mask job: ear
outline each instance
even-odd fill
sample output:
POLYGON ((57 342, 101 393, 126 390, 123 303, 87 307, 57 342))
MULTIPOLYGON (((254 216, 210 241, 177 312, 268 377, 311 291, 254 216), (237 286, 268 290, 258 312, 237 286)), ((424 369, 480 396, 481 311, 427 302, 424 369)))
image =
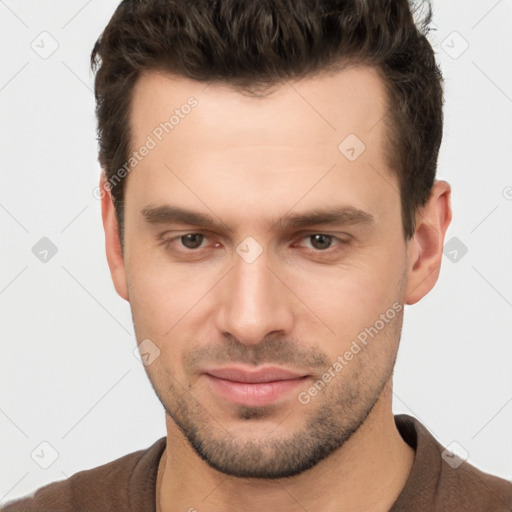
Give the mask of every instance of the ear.
POLYGON ((407 244, 408 259, 407 284, 405 300, 405 304, 414 304, 426 295, 434 286, 439 276, 445 236, 448 227, 452 218, 451 203, 451 189, 449 184, 443 181, 436 181, 426 204, 416 213, 416 226, 414 234, 407 244))
POLYGON ((105 234, 105 242, 106 254, 109 267, 114 286, 117 292, 123 299, 128 300, 128 290, 125 270, 118 229, 118 224, 116 216, 114 203, 109 185, 105 178, 103 171, 100 180, 101 201, 102 217, 105 234))

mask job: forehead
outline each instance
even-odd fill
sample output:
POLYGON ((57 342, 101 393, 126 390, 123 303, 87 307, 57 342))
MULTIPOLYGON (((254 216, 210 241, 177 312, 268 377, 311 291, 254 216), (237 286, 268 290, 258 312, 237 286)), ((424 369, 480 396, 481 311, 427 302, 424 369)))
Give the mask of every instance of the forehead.
POLYGON ((177 146, 195 136, 200 137, 204 148, 221 150, 228 136, 231 148, 236 143, 244 146, 248 144, 269 145, 291 145, 304 142, 307 148, 324 141, 328 143, 350 133, 355 133, 362 139, 368 140, 369 133, 386 113, 386 95, 379 72, 368 66, 352 66, 334 73, 317 75, 297 81, 288 81, 275 85, 262 96, 255 96, 224 83, 202 83, 183 77, 154 72, 146 72, 137 81, 134 88, 131 116, 131 126, 134 137, 151 132, 160 123, 169 119, 175 111, 183 108, 191 98, 196 98, 199 108, 194 108, 186 124, 190 129, 173 130, 172 137, 177 146), (199 133, 194 128, 202 128, 199 133))
POLYGON ((272 207, 276 216, 281 213, 275 210, 280 200, 284 212, 300 199, 303 206, 318 206, 318 201, 331 202, 341 195, 347 204, 353 191, 364 192, 369 203, 382 194, 382 183, 376 183, 377 173, 388 174, 387 181, 395 179, 385 160, 386 133, 384 120, 387 105, 385 89, 378 71, 369 67, 349 67, 338 72, 278 84, 262 97, 244 93, 227 84, 197 82, 186 78, 153 72, 141 75, 134 89, 130 119, 132 150, 137 151, 151 140, 152 148, 130 173, 126 189, 127 201, 130 188, 141 208, 149 203, 158 204, 180 196, 183 201, 193 201, 204 210, 201 198, 215 201, 217 210, 236 204, 238 210, 265 211, 272 207), (227 197, 231 197, 231 203, 221 204, 227 197), (307 187, 313 192, 303 195, 307 187))

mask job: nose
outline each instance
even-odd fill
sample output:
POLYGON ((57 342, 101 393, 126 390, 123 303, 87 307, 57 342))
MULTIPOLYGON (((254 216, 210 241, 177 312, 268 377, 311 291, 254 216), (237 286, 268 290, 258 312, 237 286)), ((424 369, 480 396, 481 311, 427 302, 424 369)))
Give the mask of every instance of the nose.
POLYGON ((293 323, 293 315, 290 292, 278 277, 275 269, 269 269, 267 253, 264 251, 255 261, 249 263, 237 254, 234 255, 234 267, 227 275, 220 292, 221 302, 217 311, 217 327, 222 334, 234 336, 240 343, 248 345, 255 345, 272 333, 288 334, 291 330, 293 323))

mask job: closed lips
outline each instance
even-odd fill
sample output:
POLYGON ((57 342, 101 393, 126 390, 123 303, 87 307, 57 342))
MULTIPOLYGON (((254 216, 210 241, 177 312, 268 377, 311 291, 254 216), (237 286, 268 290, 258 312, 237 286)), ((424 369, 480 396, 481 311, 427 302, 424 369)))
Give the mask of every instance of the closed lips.
POLYGON ((306 374, 294 372, 280 368, 275 367, 271 368, 266 368, 254 371, 248 371, 237 368, 231 368, 213 369, 205 371, 204 373, 217 378, 235 382, 248 383, 262 383, 278 381, 299 379, 307 376, 306 374))

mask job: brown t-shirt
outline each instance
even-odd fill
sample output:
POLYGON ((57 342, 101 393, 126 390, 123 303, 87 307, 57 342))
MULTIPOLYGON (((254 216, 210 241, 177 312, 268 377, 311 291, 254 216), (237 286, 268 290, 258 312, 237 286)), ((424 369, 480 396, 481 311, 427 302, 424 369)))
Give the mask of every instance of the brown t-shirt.
MULTIPOLYGON (((465 462, 460 463, 445 453, 443 459, 443 448, 420 422, 407 415, 397 415, 394 420, 403 439, 415 450, 415 458, 406 486, 389 512, 512 512, 512 482, 482 472, 465 462)), ((166 445, 166 437, 160 439, 147 449, 132 453, 99 467, 77 473, 68 479, 50 484, 36 491, 34 495, 10 503, 1 509, 5 512, 155 512, 156 480, 159 461, 166 445)))

